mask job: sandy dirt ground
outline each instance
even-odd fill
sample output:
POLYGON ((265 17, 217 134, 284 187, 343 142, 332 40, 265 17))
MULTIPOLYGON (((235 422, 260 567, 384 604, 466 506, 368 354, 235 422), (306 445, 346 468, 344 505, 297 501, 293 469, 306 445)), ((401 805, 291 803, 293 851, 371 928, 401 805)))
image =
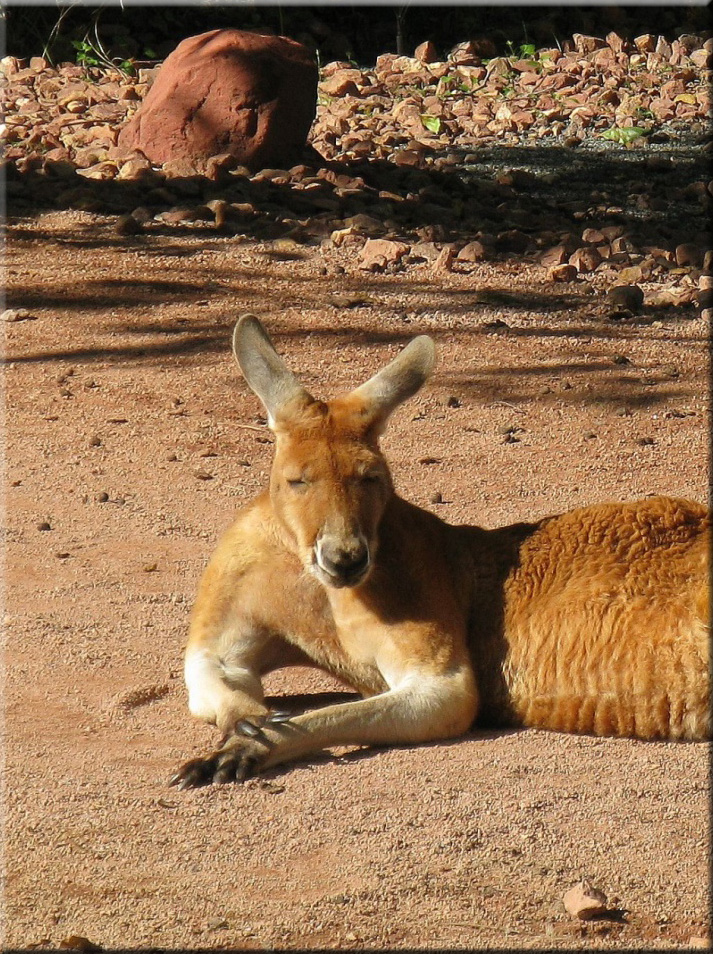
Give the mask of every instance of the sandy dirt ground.
MULTIPOLYGON (((440 357, 432 382, 396 414, 383 441, 399 492, 448 520, 492 527, 599 501, 664 493, 705 500, 708 493, 708 323, 712 278, 703 234, 711 193, 704 141, 710 94, 703 77, 710 53, 696 37, 621 51, 615 36, 566 56, 462 71, 399 60, 370 73, 325 67, 312 142, 333 164, 250 175, 218 167, 212 180, 111 155, 117 131, 148 89, 151 76, 136 78, 3 60, 7 80, 8 299, 1 319, 5 356, 5 566, 3 846, 5 883, 0 935, 7 949, 640 949, 702 947, 708 943, 709 746, 599 739, 533 731, 480 732, 446 744, 371 750, 340 750, 234 785, 179 791, 166 785, 180 763, 213 747, 217 733, 189 717, 181 673, 188 616, 202 569, 236 510, 266 484, 272 450, 261 407, 241 378, 228 348, 234 320, 247 310, 260 315, 309 390, 324 397, 360 384, 420 332, 434 336, 440 357), (562 896, 582 879, 606 894, 606 912, 588 923, 566 914, 562 896), (601 136, 628 130, 634 120, 646 127, 632 150, 601 136), (384 238, 388 261, 369 263, 369 238, 384 238)), ((265 680, 275 708, 293 711, 353 697, 348 688, 314 671, 291 668, 265 680)))
MULTIPOLYGON (((538 731, 478 732, 450 744, 336 752, 241 784, 180 792, 166 786, 178 764, 214 744, 215 731, 190 719, 182 679, 182 649, 196 583, 221 530, 266 480, 272 451, 259 404, 242 380, 228 350, 232 325, 245 310, 259 314, 308 388, 323 397, 361 383, 416 333, 431 333, 438 344, 439 365, 430 385, 397 413, 384 442, 399 492, 451 521, 496 526, 598 501, 664 492, 705 501, 707 494, 707 326, 693 308, 647 309, 623 322, 611 320, 596 289, 583 282, 553 286, 540 266, 507 260, 436 275, 427 263, 397 275, 367 275, 355 269, 356 251, 321 248, 277 256, 268 243, 188 228, 126 239, 116 234, 108 215, 61 211, 16 218, 9 238, 11 303, 28 311, 25 319, 6 323, 6 627, 4 697, 4 942, 7 947, 55 948, 77 935, 105 948, 671 948, 701 945, 707 932, 709 833, 708 746, 566 736, 538 731), (565 914, 562 895, 581 878, 607 893, 607 915, 585 924, 565 914)), ((318 705, 348 689, 317 673, 295 668, 270 676, 266 687, 280 708, 318 705)))

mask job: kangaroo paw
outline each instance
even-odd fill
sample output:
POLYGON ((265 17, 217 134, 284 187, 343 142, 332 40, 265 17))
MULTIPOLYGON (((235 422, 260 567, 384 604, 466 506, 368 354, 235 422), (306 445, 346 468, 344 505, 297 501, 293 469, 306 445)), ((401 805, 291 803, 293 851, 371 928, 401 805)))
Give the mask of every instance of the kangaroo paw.
POLYGON ((211 783, 220 784, 244 780, 258 773, 269 751, 268 745, 257 737, 232 735, 221 748, 206 757, 192 759, 182 765, 169 781, 168 785, 175 786, 181 790, 198 787, 211 783))

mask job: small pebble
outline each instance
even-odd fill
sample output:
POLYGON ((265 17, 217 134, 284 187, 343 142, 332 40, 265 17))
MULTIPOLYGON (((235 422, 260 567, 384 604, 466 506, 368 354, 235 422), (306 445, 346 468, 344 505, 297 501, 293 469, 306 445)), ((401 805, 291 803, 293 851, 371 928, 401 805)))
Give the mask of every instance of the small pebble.
POLYGON ((72 935, 60 941, 59 948, 65 950, 70 950, 88 952, 98 952, 104 950, 101 946, 94 943, 85 937, 77 935, 72 935))
POLYGON ((571 916, 581 920, 588 920, 606 911, 607 898, 603 892, 593 887, 586 881, 581 881, 564 894, 563 901, 565 909, 571 916))
POLYGON ((429 497, 431 504, 438 504, 443 503, 443 497, 441 492, 435 492, 429 497))
POLYGON ((40 531, 49 531, 53 529, 48 521, 43 521, 37 524, 37 529, 40 531))
POLYGON ((577 277, 578 271, 574 264, 563 263, 565 264, 556 265, 550 268, 548 272, 548 279, 553 282, 560 282, 565 283, 574 281, 577 277))
POLYGON ((634 313, 640 310, 644 302, 644 294, 642 290, 638 285, 629 284, 612 286, 607 293, 607 302, 611 305, 619 306, 623 309, 634 313))
POLYGON ((97 496, 97 498, 96 498, 98 502, 108 502, 110 498, 109 497, 108 493, 104 492, 100 492, 97 496))
POLYGON ((134 209, 131 215, 136 221, 138 223, 142 225, 150 221, 153 217, 152 213, 146 208, 141 206, 134 209))
POLYGON ((7 322, 17 322, 27 320, 36 320, 37 316, 34 315, 26 309, 5 309, 0 316, 0 320, 7 322))
POLYGON ((120 215, 115 224, 115 229, 116 233, 123 236, 128 235, 135 235, 141 232, 143 228, 141 223, 131 214, 120 215))

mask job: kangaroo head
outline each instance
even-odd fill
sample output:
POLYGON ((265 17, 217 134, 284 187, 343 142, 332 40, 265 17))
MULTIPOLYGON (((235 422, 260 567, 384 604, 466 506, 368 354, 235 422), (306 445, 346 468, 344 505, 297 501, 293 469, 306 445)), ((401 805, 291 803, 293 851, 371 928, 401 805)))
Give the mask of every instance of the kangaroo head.
POLYGON ((233 334, 233 351, 247 382, 267 409, 269 425, 275 435, 275 453, 270 482, 272 508, 306 569, 328 587, 356 586, 365 581, 372 567, 378 544, 378 527, 393 488, 389 469, 377 442, 393 410, 421 387, 433 368, 436 347, 428 336, 417 337, 388 365, 356 390, 326 403, 312 398, 282 361, 257 317, 246 315, 240 319, 233 334))

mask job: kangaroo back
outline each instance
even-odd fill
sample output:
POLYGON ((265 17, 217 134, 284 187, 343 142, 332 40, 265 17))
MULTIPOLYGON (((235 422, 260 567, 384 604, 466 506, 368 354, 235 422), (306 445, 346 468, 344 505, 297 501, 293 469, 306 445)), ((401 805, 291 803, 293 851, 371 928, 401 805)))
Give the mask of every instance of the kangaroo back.
MULTIPOLYGON (((494 531, 500 541, 509 541, 512 562, 502 575, 501 616, 491 628, 476 624, 472 644, 474 662, 486 686, 484 712, 522 724, 565 731, 650 738, 708 738, 710 731, 709 640, 709 571, 710 517, 705 508, 692 502, 659 497, 631 503, 593 506, 544 520, 539 525, 494 531), (491 667, 484 673, 478 663, 479 643, 491 667)), ((477 562, 492 561, 480 547, 477 562)))

